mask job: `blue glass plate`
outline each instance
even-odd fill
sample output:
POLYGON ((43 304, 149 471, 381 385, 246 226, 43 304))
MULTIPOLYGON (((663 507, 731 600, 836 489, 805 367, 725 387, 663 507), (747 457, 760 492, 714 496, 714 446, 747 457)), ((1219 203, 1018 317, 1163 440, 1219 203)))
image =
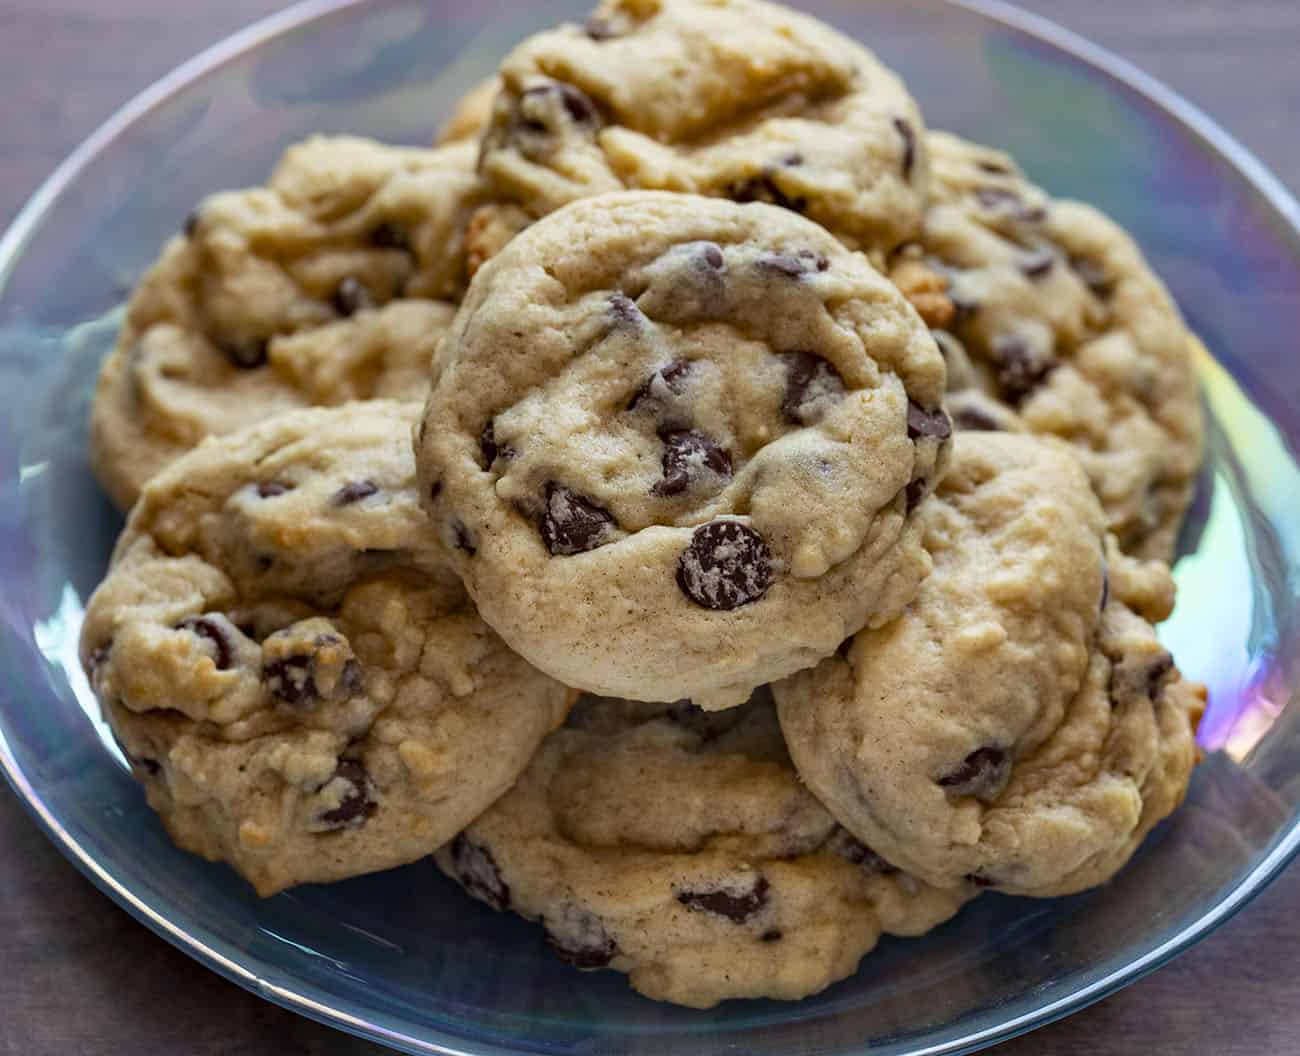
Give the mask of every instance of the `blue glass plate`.
POLYGON ((1212 422, 1207 464, 1177 570, 1182 603, 1161 633, 1187 673, 1211 685, 1211 705, 1200 735, 1209 755, 1196 774, 1189 801, 1111 885, 1056 902, 987 897, 923 940, 884 942, 853 977, 799 1004, 733 1001, 706 1013, 659 1005, 634 995, 614 973, 578 974, 552 958, 535 928, 466 900, 427 863, 333 886, 301 888, 261 902, 227 869, 173 850, 101 725, 74 649, 84 600, 102 575, 120 520, 95 487, 85 459, 85 418, 98 362, 111 344, 129 287, 204 192, 261 181, 283 146, 313 131, 358 132, 397 142, 426 143, 457 97, 522 36, 587 8, 586 0, 535 5, 524 0, 373 0, 306 3, 232 38, 179 69, 122 110, 57 169, 0 243, 0 764, 51 839, 108 894, 165 938, 239 984, 304 1014, 412 1052, 600 1054, 887 1054, 964 1052, 1061 1016, 1150 971, 1228 918, 1285 865, 1300 844, 1300 708, 1289 702, 1299 682, 1300 477, 1294 456, 1300 435, 1300 207, 1260 165, 1196 110, 1124 63, 1042 21, 999 4, 932 0, 805 0, 804 7, 869 43, 907 78, 932 123, 1008 149, 1051 191, 1095 201, 1134 232, 1214 354, 1199 363, 1212 422))

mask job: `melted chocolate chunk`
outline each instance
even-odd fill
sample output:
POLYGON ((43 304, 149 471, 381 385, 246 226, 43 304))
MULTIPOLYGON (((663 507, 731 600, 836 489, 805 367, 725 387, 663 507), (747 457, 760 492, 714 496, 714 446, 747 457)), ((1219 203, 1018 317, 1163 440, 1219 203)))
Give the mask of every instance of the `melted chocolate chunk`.
POLYGON ((259 482, 256 487, 256 494, 262 498, 271 498, 280 496, 294 490, 296 486, 294 483, 275 480, 259 482))
POLYGON ((979 160, 976 164, 979 169, 987 173, 1001 175, 1010 175, 1012 170, 1006 165, 1002 163, 989 160, 979 160))
POLYGON ((760 937, 760 942, 769 943, 780 941, 783 937, 783 933, 780 929, 772 928, 764 932, 760 937))
POLYGON ((570 555, 592 550, 606 543, 609 531, 615 524, 612 514, 580 494, 552 481, 546 484, 544 496, 544 508, 538 523, 543 541, 552 555, 570 555))
POLYGON ((377 248, 388 248, 410 251, 410 243, 409 234, 400 226, 390 221, 382 221, 375 227, 371 229, 367 237, 369 244, 377 248))
POLYGON ((978 408, 974 407, 960 407, 954 411, 953 418, 954 423, 959 430, 972 431, 1001 431, 1001 426, 999 422, 978 408))
POLYGON ((839 399, 845 391, 843 380, 833 365, 826 360, 811 353, 799 351, 781 354, 786 368, 786 388, 782 399, 781 410, 787 421, 805 425, 811 416, 829 400, 839 399))
POLYGON ((823 255, 810 250, 801 250, 794 254, 774 252, 763 253, 757 259, 757 266, 763 270, 775 272, 789 278, 797 279, 813 272, 825 272, 829 267, 829 260, 823 255))
POLYGON ((586 34, 591 40, 600 42, 617 37, 619 33, 609 21, 592 15, 585 22, 583 27, 586 34))
POLYGON ((616 326, 632 329, 639 329, 644 321, 644 317, 634 301, 621 292, 615 292, 608 297, 609 309, 616 326))
POLYGON ((687 377, 693 368, 691 361, 678 359, 659 369, 646 380, 629 401, 627 410, 635 410, 643 400, 656 398, 656 389, 665 388, 671 395, 682 395, 685 391, 687 377))
POLYGON ((270 693, 287 704, 296 706, 318 698, 318 692, 313 677, 311 656, 289 656, 272 662, 263 668, 263 678, 270 693))
POLYGON ((673 430, 659 433, 664 446, 662 459, 663 479, 654 485, 652 493, 661 498, 680 494, 710 473, 724 479, 732 476, 732 461, 729 453, 706 434, 693 430, 673 430))
POLYGON ((489 420, 484 427, 480 435, 479 447, 483 457, 483 469, 490 470, 498 456, 513 457, 513 449, 507 447, 499 449, 495 437, 495 424, 493 420, 489 420))
POLYGON ((738 203, 761 202, 772 204, 802 214, 807 209, 808 201, 804 195, 789 195, 780 186, 775 176, 775 169, 765 168, 762 172, 741 182, 732 186, 728 196, 738 203))
MULTIPOLYGON (((563 82, 553 81, 546 84, 536 85, 527 89, 522 93, 523 97, 553 93, 558 94, 561 103, 568 116, 577 124, 599 126, 600 122, 599 113, 595 105, 587 95, 573 85, 563 82)), ((525 126, 534 131, 544 132, 549 130, 538 121, 524 121, 525 126)))
POLYGON ((1160 655, 1152 662, 1147 674, 1147 693, 1151 700, 1155 701, 1158 697, 1162 686, 1166 678, 1174 668, 1174 662, 1172 656, 1166 651, 1160 655))
POLYGON ((453 526, 454 542, 456 547, 473 557, 477 552, 477 547, 474 543, 470 534, 464 524, 459 521, 455 521, 453 526))
POLYGON ((831 849, 841 857, 853 864, 862 866, 868 872, 881 875, 892 875, 898 873, 899 869, 891 864, 845 830, 839 828, 832 840, 831 849))
POLYGON ((1023 255, 1019 260, 1017 265, 1020 271, 1027 277, 1034 280, 1039 280, 1046 277, 1054 268, 1056 256, 1051 250, 1044 248, 1039 248, 1023 255))
POLYGON ((1108 603, 1110 594, 1110 584, 1108 571, 1103 568, 1103 581, 1100 601, 1099 606, 1099 610, 1104 612, 1108 603))
POLYGON ((1001 792, 1010 776, 1011 759, 1006 750, 992 745, 971 752, 955 769, 937 779, 938 784, 956 796, 972 796, 987 801, 994 799, 1001 792))
POLYGON ((430 487, 429 493, 430 501, 433 502, 437 500, 441 493, 442 489, 442 482, 440 481, 434 481, 430 487))
POLYGON ((450 850, 453 869, 458 880, 470 895, 501 911, 510 908, 510 888, 501 875, 490 850, 471 841, 463 832, 462 832, 453 839, 450 850))
POLYGON ((952 433, 951 420, 941 407, 931 411, 927 411, 914 402, 909 400, 907 415, 907 426, 909 439, 915 440, 924 437, 935 438, 939 440, 947 439, 952 433))
POLYGON ((360 761, 340 758, 332 780, 344 780, 350 787, 337 806, 320 814, 317 820, 332 829, 354 828, 359 827, 373 814, 377 807, 373 797, 375 787, 366 769, 360 761))
POLYGON ((916 149, 916 136, 911 124, 903 118, 896 116, 893 120, 893 125, 903 141, 902 173, 905 180, 910 180, 915 165, 916 149))
POLYGON ((607 967, 618 952, 617 945, 608 934, 599 918, 583 909, 569 908, 555 922, 542 920, 547 942, 562 959, 580 970, 587 971, 607 967))
POLYGON ((264 337, 239 340, 221 340, 217 342, 217 347, 232 365, 241 369, 254 369, 267 364, 269 351, 269 339, 264 337))
POLYGON ((375 302, 368 288, 357 278, 348 275, 340 281, 332 297, 332 305, 339 314, 345 317, 350 317, 358 311, 374 307, 375 302))
POLYGON ((1019 193, 1006 188, 990 187, 982 187, 975 190, 974 194, 980 205, 988 209, 1005 212, 1016 220, 1028 223, 1039 223, 1046 219, 1046 210, 1040 206, 1029 206, 1019 193))
POLYGON ((342 507, 354 504, 379 492, 379 487, 373 481, 366 479, 364 480, 350 482, 341 487, 331 498, 331 503, 336 507, 342 507))
POLYGON ((231 667, 233 656, 233 649, 225 631, 217 622, 205 616, 192 616, 184 619, 174 626, 176 630, 185 630, 212 643, 215 650, 215 665, 217 670, 227 670, 231 667))
POLYGON ((724 257, 720 247, 714 242, 702 242, 697 244, 698 252, 696 258, 705 269, 715 271, 721 270, 724 265, 724 257))
POLYGON ((991 346, 991 352, 997 365, 996 380, 1003 397, 1012 404, 1018 405, 1040 385, 1054 365, 1051 361, 1037 354, 1026 341, 1015 335, 1004 335, 993 339, 991 346))
POLYGON ((730 610, 762 599, 770 585, 773 575, 770 551, 762 537, 752 529, 735 521, 714 521, 696 528, 689 545, 679 557, 676 578, 681 591, 698 605, 711 610, 730 610))
POLYGON ((749 890, 736 893, 720 890, 705 891, 683 890, 675 892, 677 900, 691 910, 709 912, 726 918, 737 924, 743 923, 763 910, 769 902, 769 883, 760 873, 754 879, 749 890))
POLYGON ((906 510, 909 514, 917 507, 927 494, 928 488, 928 482, 923 476, 910 482, 904 490, 906 510))
POLYGON ((183 232, 186 238, 193 238, 197 232, 200 222, 200 216, 198 210, 191 212, 186 218, 183 225, 183 232))
POLYGON ((1103 300, 1109 299, 1113 295, 1115 288, 1115 282, 1095 260, 1081 256, 1071 256, 1068 260, 1069 266, 1094 295, 1103 300))

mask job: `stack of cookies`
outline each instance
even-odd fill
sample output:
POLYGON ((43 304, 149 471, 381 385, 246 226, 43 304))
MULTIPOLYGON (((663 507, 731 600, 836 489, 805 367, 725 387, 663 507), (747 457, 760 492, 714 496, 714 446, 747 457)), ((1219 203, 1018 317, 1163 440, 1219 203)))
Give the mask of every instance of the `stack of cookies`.
POLYGON ((1169 563, 1201 458, 1192 335, 1126 233, 1087 205, 1050 199, 1006 155, 927 128, 904 85, 861 45, 812 20, 762 0, 606 0, 588 20, 525 40, 460 108, 441 146, 423 150, 323 136, 289 148, 265 187, 209 196, 139 284, 94 400, 90 450, 102 484, 130 516, 83 624, 82 661, 135 775, 180 847, 233 865, 262 895, 434 858, 472 897, 538 922, 556 953, 580 969, 614 968, 652 997, 702 1008, 731 997, 801 998, 849 974, 881 936, 925 933, 985 890, 1051 897, 1106 882, 1185 795, 1204 690, 1184 680, 1152 630, 1174 605, 1169 563))

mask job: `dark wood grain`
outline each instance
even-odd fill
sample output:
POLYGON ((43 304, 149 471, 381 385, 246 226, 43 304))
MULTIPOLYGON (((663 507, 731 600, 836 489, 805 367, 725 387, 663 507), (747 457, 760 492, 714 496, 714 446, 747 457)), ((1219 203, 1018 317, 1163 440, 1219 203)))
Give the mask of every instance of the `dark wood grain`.
MULTIPOLYGON (((150 934, 98 893, 47 843, 10 793, 0 792, 0 1054, 186 1053, 195 1056, 357 1056, 382 1051, 273 1007, 215 976, 150 934)), ((7 222, 43 176, 115 107, 195 51, 282 5, 260 0, 0 0, 0 221, 7 222)), ((1300 1005, 1294 1000, 1300 971, 1300 870, 1292 870, 1218 933, 1166 968, 1082 1013, 996 1049, 1000 1056, 1120 1056, 1135 1053, 1300 1054, 1300 1005)), ((1300 186, 1300 138, 1295 132, 1300 105, 1300 2, 1282 0, 1034 0, 1026 5, 1108 46, 1180 91, 1225 125, 1292 187, 1300 186)))

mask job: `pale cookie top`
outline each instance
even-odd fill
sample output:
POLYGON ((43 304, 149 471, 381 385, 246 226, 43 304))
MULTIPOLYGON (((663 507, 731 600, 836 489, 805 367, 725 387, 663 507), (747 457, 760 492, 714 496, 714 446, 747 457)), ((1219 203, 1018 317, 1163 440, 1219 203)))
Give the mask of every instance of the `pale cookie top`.
POLYGON ((464 237, 471 210, 479 200, 474 147, 465 144, 434 150, 390 147, 358 138, 317 136, 288 149, 266 187, 218 193, 206 198, 187 223, 185 234, 171 239, 132 295, 116 348, 103 366, 92 412, 90 444, 93 467, 118 505, 129 508, 147 478, 207 435, 226 433, 287 409, 380 397, 425 398, 430 360, 467 280, 464 237))
POLYGON ((1084 474, 1063 444, 1030 437, 960 433, 950 469, 935 495, 918 512, 935 566, 905 613, 893 624, 857 635, 844 653, 774 686, 782 724, 800 774, 844 826, 890 861, 937 885, 977 884, 1023 895, 1060 895, 1102 882, 1124 863, 1147 831, 1182 799, 1195 754, 1189 717, 1198 703, 1144 617, 1162 619, 1172 607, 1173 586, 1164 565, 1138 562, 1103 544, 1104 520, 1084 474))
POLYGON ((885 621, 904 605, 924 568, 910 514, 940 472, 951 428, 941 406, 943 359, 919 318, 891 284, 816 225, 771 206, 642 192, 579 201, 528 229, 478 273, 444 345, 444 365, 416 439, 423 500, 484 618, 533 663, 576 688, 639 699, 692 699, 708 708, 738 703, 757 685, 815 662, 868 621, 885 621))
MULTIPOLYGON (((622 189, 668 190, 781 205, 818 221, 854 248, 888 250, 917 233, 927 187, 928 165, 922 116, 900 80, 863 47, 816 20, 762 0, 606 0, 583 25, 568 24, 528 39, 505 59, 499 71, 503 87, 484 135, 480 170, 494 194, 539 216, 577 198, 622 189)), ((466 127, 475 119, 470 105, 459 122, 466 127)))
POLYGON ((233 864, 264 896, 295 883, 333 880, 403 864, 433 851, 510 786, 543 736, 562 719, 572 694, 516 657, 478 617, 429 534, 416 499, 409 436, 415 412, 411 405, 377 402, 287 413, 268 423, 207 441, 149 481, 118 542, 109 574, 88 603, 81 652, 102 707, 171 835, 183 848, 233 864))
POLYGON ((480 900, 540 922, 555 953, 581 969, 612 968, 629 974, 632 987, 653 998, 702 1008, 736 997, 802 998, 851 973, 882 932, 918 936, 949 917, 975 892, 933 889, 896 870, 846 833, 801 784, 788 758, 768 693, 740 707, 712 715, 689 705, 648 705, 593 698, 580 702, 566 728, 551 735, 513 789, 435 857, 440 867, 480 900))
POLYGON ((1078 202, 1053 200, 1025 179, 1010 156, 940 133, 928 136, 934 171, 921 242, 895 258, 891 274, 937 331, 950 360, 951 410, 958 428, 1022 430, 1061 437, 1073 444, 1123 550, 1137 556, 1171 560, 1181 520, 1192 497, 1201 453, 1202 415, 1192 357, 1192 338, 1171 298, 1128 235, 1098 211, 1078 202))

